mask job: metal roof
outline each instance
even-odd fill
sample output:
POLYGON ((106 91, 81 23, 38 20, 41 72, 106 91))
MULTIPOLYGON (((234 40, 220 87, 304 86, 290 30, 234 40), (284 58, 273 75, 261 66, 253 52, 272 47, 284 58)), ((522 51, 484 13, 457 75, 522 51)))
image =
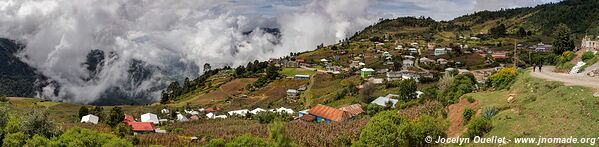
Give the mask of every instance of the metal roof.
POLYGON ((318 104, 320 105, 313 106, 309 111, 308 110, 309 114, 317 116, 331 120, 339 122, 344 120, 345 119, 347 115, 344 111, 327 106, 318 104))

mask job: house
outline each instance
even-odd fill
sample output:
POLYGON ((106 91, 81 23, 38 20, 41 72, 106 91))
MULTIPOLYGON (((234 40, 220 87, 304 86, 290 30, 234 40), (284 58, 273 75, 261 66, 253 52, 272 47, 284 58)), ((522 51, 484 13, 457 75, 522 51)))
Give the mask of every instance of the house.
POLYGON ((392 72, 388 72, 386 73, 387 79, 385 80, 390 81, 401 80, 402 75, 401 72, 397 71, 390 71, 392 72))
POLYGON ((403 66, 402 66, 404 69, 413 67, 414 65, 414 61, 409 59, 405 59, 407 60, 403 60, 402 63, 403 66))
POLYGON ((151 122, 128 122, 127 124, 131 127, 133 132, 136 134, 142 134, 148 132, 154 132, 153 123, 151 122))
POLYGON ((255 109, 254 109, 248 112, 252 114, 257 114, 257 113, 266 111, 266 110, 261 108, 257 108, 255 109))
POLYGON ((219 116, 214 116, 213 120, 214 119, 225 119, 228 117, 225 115, 217 115, 219 116))
POLYGON ((154 124, 159 124, 159 120, 157 115, 155 114, 150 113, 146 113, 146 114, 141 115, 141 122, 150 122, 154 124))
POLYGON ((506 59, 510 58, 505 54, 508 53, 504 51, 502 52, 496 52, 491 55, 491 56, 494 60, 501 59, 506 59))
POLYGON ((383 52, 383 55, 382 55, 384 58, 391 57, 391 54, 388 52, 387 51, 383 52))
POLYGON ((436 48, 435 51, 435 56, 438 56, 447 54, 447 49, 443 48, 436 48))
POLYGON ((393 95, 389 95, 385 97, 379 97, 370 103, 375 104, 385 107, 386 107, 389 102, 391 104, 391 108, 395 108, 396 105, 398 101, 397 99, 392 99, 391 97, 395 96, 393 95))
POLYGON ((215 115, 214 113, 209 113, 205 115, 207 116, 206 117, 210 119, 214 119, 215 115))
POLYGON ((359 68, 360 67, 359 63, 361 62, 357 61, 351 61, 350 66, 350 68, 359 68))
POLYGON ((385 79, 379 78, 369 78, 368 81, 374 84, 382 84, 384 80, 385 79))
POLYGON ((348 113, 350 118, 358 115, 365 112, 363 111, 365 110, 363 110, 361 105, 359 104, 354 104, 352 105, 344 106, 339 108, 339 110, 340 110, 344 111, 348 113))
POLYGON ((539 52, 548 52, 552 51, 553 46, 551 45, 545 45, 545 44, 541 42, 539 43, 538 44, 533 46, 532 49, 533 47, 534 51, 539 52))
POLYGON ((428 64, 436 62, 435 61, 425 57, 423 57, 419 59, 419 62, 423 64, 428 64))
POLYGON ((319 61, 325 63, 329 62, 327 59, 322 59, 319 61))
POLYGON ((416 58, 415 57, 410 55, 403 56, 404 59, 408 59, 412 60, 416 58))
POLYGON ((440 58, 436 60, 438 64, 445 65, 448 63, 448 60, 441 58, 440 58))
POLYGON ((425 93, 421 91, 416 91, 417 96, 415 96, 419 99, 423 97, 421 96, 425 93))
POLYGON ((227 113, 231 116, 236 115, 245 117, 246 115, 249 111, 248 109, 243 109, 241 110, 230 111, 227 113))
POLYGON ((186 122, 190 120, 185 116, 179 113, 178 115, 177 113, 177 121, 182 122, 186 122))
MULTIPOLYGON (((599 40, 595 39, 592 39, 592 37, 586 36, 585 36, 582 41, 581 44, 581 48, 586 50, 587 51, 598 51, 599 49, 599 40)), ((599 39, 599 36, 598 37, 599 39)))
POLYGON ((371 76, 374 74, 375 70, 371 68, 362 68, 361 71, 361 77, 364 78, 371 76))
POLYGON ((398 50, 402 50, 403 48, 403 46, 401 45, 399 45, 394 49, 398 50))
POLYGON ((99 118, 100 117, 90 114, 86 115, 81 118, 81 123, 85 123, 98 124, 99 118))
POLYGON ((418 52, 419 51, 415 48, 409 48, 408 51, 410 54, 417 54, 418 52))
POLYGON ((413 79, 417 81, 418 82, 420 77, 416 72, 408 70, 402 70, 401 72, 400 70, 401 78, 404 79, 413 79))
POLYGON ((170 113, 171 112, 167 109, 165 108, 161 110, 161 113, 166 114, 170 113))
POLYGON ((336 71, 340 71, 341 69, 341 67, 337 66, 326 66, 326 70, 328 71, 332 71, 332 72, 336 71))
POLYGON ((288 89, 287 92, 287 96, 291 96, 290 97, 294 96, 298 96, 299 94, 298 90, 294 89, 288 89))
POLYGON ((295 75, 294 78, 294 80, 309 80, 310 79, 310 75, 295 75))
POLYGON ((297 68, 299 67, 299 63, 296 61, 288 61, 284 62, 284 67, 289 68, 297 68))
POLYGON ((278 108, 273 111, 279 113, 285 113, 292 114, 295 112, 291 109, 287 109, 289 108, 280 107, 282 108, 278 108))
POLYGON ((317 122, 323 122, 330 123, 334 121, 335 122, 341 122, 349 118, 349 114, 347 112, 327 106, 319 104, 313 107, 308 111, 309 115, 310 115, 314 116, 314 120, 317 122))
POLYGON ((128 122, 135 122, 135 120, 133 116, 126 114, 125 113, 123 122, 127 123, 128 122))
POLYGON ((191 115, 199 115, 199 112, 198 111, 190 110, 184 110, 185 112, 191 115))

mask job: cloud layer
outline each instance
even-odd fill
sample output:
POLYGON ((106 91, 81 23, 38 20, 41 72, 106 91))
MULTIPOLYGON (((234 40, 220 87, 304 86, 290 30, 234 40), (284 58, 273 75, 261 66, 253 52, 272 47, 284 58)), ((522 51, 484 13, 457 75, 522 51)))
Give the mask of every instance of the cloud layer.
POLYGON ((243 10, 248 9, 235 4, 244 1, 198 0, 87 0, 83 1, 61 0, 1 0, 0 8, 0 37, 18 40, 27 46, 20 55, 24 61, 39 70, 53 81, 57 82, 61 86, 47 86, 39 96, 60 100, 81 103, 91 103, 102 97, 107 91, 118 89, 125 92, 119 97, 128 98, 138 98, 154 100, 159 99, 159 91, 168 81, 198 76, 204 63, 220 66, 228 65, 233 66, 241 65, 253 60, 263 60, 273 57, 287 55, 291 52, 306 51, 321 43, 330 44, 347 37, 362 28, 373 23, 376 18, 368 13, 369 1, 364 0, 292 1, 275 5, 276 16, 244 15, 243 10), (84 64, 87 54, 96 48, 107 53, 104 65, 93 80, 84 64), (143 68, 151 69, 141 81, 132 80, 132 64, 139 60, 143 68), (262 32, 259 27, 280 27, 281 35, 280 44, 275 36, 262 32), (57 89, 61 92, 56 95, 53 91, 57 89), (253 33, 244 35, 248 30, 253 33))

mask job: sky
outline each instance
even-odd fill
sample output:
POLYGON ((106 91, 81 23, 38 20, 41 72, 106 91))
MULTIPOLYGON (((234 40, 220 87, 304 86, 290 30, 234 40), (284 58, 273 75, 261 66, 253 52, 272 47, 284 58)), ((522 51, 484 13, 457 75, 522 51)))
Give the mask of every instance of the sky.
POLYGON ((402 16, 427 16, 439 20, 447 20, 476 11, 531 6, 551 2, 544 0, 0 0, 0 37, 16 40, 26 46, 22 52, 18 54, 21 60, 33 67, 49 78, 47 82, 59 83, 57 85, 48 85, 38 92, 37 97, 77 103, 92 103, 110 93, 118 93, 117 97, 128 98, 141 98, 155 101, 160 98, 160 91, 170 82, 182 80, 186 77, 195 78, 203 73, 203 64, 208 63, 215 67, 231 66, 236 67, 255 60, 263 60, 285 56, 292 52, 300 52, 315 49, 318 44, 333 44, 376 22, 380 18, 392 18, 402 16), (96 71, 88 71, 84 63, 88 54, 96 48, 110 54, 105 55, 106 59, 96 71), (148 71, 140 82, 130 71, 134 62, 148 71), (276 36, 259 29, 265 27, 278 27, 282 36, 276 36))

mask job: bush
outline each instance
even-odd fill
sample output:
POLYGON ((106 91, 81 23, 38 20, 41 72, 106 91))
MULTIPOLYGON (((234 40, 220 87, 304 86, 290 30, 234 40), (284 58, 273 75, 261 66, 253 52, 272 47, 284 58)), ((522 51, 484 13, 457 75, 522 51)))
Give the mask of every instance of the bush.
POLYGON ((583 61, 586 61, 595 57, 595 54, 593 52, 587 51, 588 52, 584 52, 581 58, 583 61))
POLYGON ((114 127, 123 121, 124 115, 124 113, 121 107, 113 107, 110 112, 106 122, 109 126, 114 127))
POLYGON ((89 114, 89 109, 85 106, 81 106, 79 110, 78 117, 79 115, 79 119, 83 117, 84 116, 89 114))
POLYGON ((1 94, 0 95, 0 102, 8 102, 8 99, 5 95, 1 94))
POLYGON ((212 139, 208 142, 207 146, 210 147, 224 147, 225 145, 226 144, 224 139, 220 138, 214 138, 216 139, 212 139))
POLYGON ((2 146, 9 147, 17 147, 25 145, 27 140, 28 140, 28 136, 22 132, 16 132, 18 133, 14 133, 8 134, 4 137, 2 146))
POLYGON ((558 60, 558 64, 562 64, 572 60, 575 56, 575 53, 571 51, 565 51, 567 52, 563 52, 561 56, 559 56, 558 60))
POLYGON ((286 122, 277 121, 269 125, 268 129, 269 131, 269 138, 271 142, 271 146, 278 147, 288 147, 293 146, 292 140, 291 139, 287 137, 286 128, 286 122))
POLYGON ((429 146, 431 145, 424 140, 427 136, 431 136, 433 138, 444 137, 442 138, 447 137, 446 131, 448 127, 448 126, 445 120, 437 118, 436 118, 426 115, 420 117, 416 123, 412 125, 412 128, 410 132, 410 137, 406 140, 409 140, 409 144, 412 146, 429 146))
POLYGON ((281 113, 266 111, 262 111, 264 112, 260 112, 254 115, 252 115, 252 118, 259 121, 262 124, 267 124, 272 122, 275 120, 285 121, 289 121, 293 119, 293 117, 287 113, 281 113))
POLYGON ((124 139, 119 138, 115 135, 103 133, 99 133, 91 130, 78 128, 74 128, 67 131, 54 140, 53 138, 53 144, 56 144, 56 146, 133 146, 131 143, 124 139))
POLYGON ((504 89, 509 88, 509 87, 513 82, 515 78, 516 78, 518 73, 516 68, 512 67, 508 68, 503 68, 498 71, 489 77, 489 79, 491 86, 497 89, 504 89))
POLYGON ((362 130, 360 134, 360 137, 355 146, 398 146, 407 145, 406 141, 399 138, 402 134, 400 125, 404 124, 405 121, 398 115, 396 111, 386 111, 378 113, 374 116, 362 130))
POLYGON ((374 104, 371 103, 366 106, 366 111, 368 115, 373 116, 380 112, 385 110, 385 107, 375 104, 374 104))
POLYGON ((466 122, 470 121, 471 117, 475 114, 475 111, 469 108, 465 108, 463 114, 464 123, 468 123, 466 122))
POLYGON ((19 119, 20 126, 20 130, 22 131, 29 136, 40 135, 48 138, 56 136, 60 133, 58 128, 56 128, 54 123, 49 120, 47 111, 42 109, 34 109, 28 113, 24 116, 19 119))
POLYGON ((487 119, 479 117, 473 120, 472 121, 468 126, 467 132, 465 134, 466 137, 473 138, 476 136, 480 136, 481 137, 485 134, 491 131, 493 127, 491 121, 487 119))
POLYGON ((224 145, 227 147, 263 147, 268 145, 266 141, 264 139, 256 137, 250 134, 246 134, 235 138, 229 142, 224 145))
POLYGON ((498 110, 497 108, 493 107, 487 107, 483 108, 483 109, 481 114, 483 118, 488 119, 490 120, 493 116, 497 114, 498 110))
POLYGON ((26 146, 35 147, 45 146, 49 146, 50 142, 51 141, 47 138, 39 135, 36 135, 34 136, 28 140, 27 139, 26 146))
POLYGON ((475 102, 475 99, 471 96, 465 96, 465 97, 469 103, 471 103, 475 102))

